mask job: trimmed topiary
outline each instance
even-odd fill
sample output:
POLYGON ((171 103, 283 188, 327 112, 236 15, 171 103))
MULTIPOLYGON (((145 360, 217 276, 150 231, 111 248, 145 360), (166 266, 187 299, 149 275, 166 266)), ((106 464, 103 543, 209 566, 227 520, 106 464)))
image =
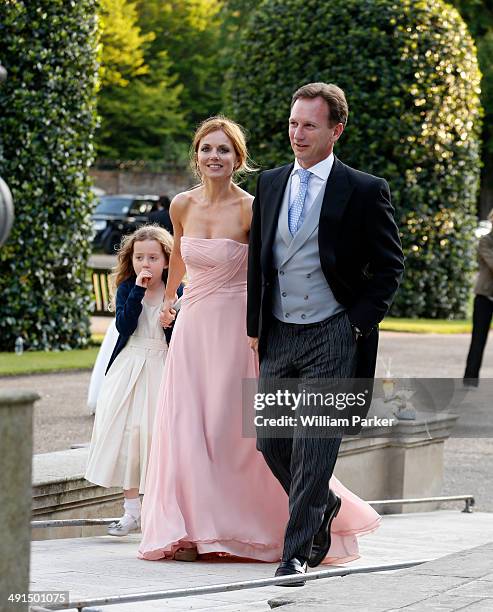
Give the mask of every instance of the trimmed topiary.
POLYGON ((465 316, 474 259, 473 227, 480 166, 480 148, 481 108, 479 98, 480 77, 474 44, 458 12, 441 0, 267 0, 261 4, 244 32, 230 77, 228 101, 230 113, 248 128, 251 155, 262 167, 271 167, 285 163, 292 158, 287 133, 291 94, 302 84, 315 81, 333 82, 345 89, 350 109, 348 127, 336 147, 336 154, 349 165, 387 179, 391 188, 407 262, 405 276, 392 311, 395 316, 456 318, 465 316))
POLYGON ((68 349, 86 345, 89 337, 90 288, 86 279, 86 263, 90 252, 88 240, 91 234, 90 215, 92 204, 88 171, 93 159, 93 136, 95 125, 96 48, 97 44, 96 0, 40 0, 33 2, 7 0, 0 5, 0 57, 8 72, 8 80, 0 89, 0 173, 10 186, 14 198, 16 218, 9 241, 0 251, 0 350, 13 350, 16 336, 22 335, 31 349, 68 349))

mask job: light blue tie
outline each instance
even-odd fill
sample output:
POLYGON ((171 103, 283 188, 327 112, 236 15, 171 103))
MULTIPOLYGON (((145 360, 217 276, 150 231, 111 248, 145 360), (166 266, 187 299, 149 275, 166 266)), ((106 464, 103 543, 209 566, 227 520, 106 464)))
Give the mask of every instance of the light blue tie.
POLYGON ((307 193, 309 179, 312 173, 308 170, 302 168, 298 168, 297 172, 300 178, 300 184, 298 192, 294 200, 290 205, 288 213, 288 223, 290 232, 294 236, 298 230, 300 225, 300 221, 307 193))

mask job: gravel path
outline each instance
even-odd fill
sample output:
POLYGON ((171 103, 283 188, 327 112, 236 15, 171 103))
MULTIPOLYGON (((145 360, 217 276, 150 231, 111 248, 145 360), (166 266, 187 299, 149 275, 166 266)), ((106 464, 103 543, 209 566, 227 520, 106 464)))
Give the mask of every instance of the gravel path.
POLYGON ((93 424, 93 418, 89 413, 86 403, 87 393, 91 372, 85 371, 78 372, 46 374, 36 374, 28 376, 0 377, 0 388, 17 388, 35 391, 42 397, 35 405, 33 413, 33 453, 42 453, 68 449, 73 444, 86 443, 90 441, 93 424))
MULTIPOLYGON (((90 372, 63 373, 0 378, 0 388, 19 388, 37 391, 42 397, 34 409, 34 453, 43 453, 70 448, 72 444, 88 443, 90 439, 93 422, 86 405, 87 390, 90 377, 90 372)), ((461 377, 470 337, 466 334, 454 335, 429 335, 386 332, 382 334, 377 375, 382 377, 389 365, 393 376, 437 377, 461 377)), ((476 496, 478 510, 493 512, 493 440, 488 438, 452 439, 445 443, 445 474, 443 494, 448 495, 470 492, 476 496)), ((493 379, 493 342, 491 338, 485 354, 482 376, 493 379)))

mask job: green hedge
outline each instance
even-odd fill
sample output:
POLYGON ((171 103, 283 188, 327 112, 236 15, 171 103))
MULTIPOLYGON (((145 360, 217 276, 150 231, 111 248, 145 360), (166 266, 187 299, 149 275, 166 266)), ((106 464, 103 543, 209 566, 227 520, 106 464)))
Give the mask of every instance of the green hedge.
POLYGON ((406 274, 392 311, 394 316, 464 318, 475 256, 472 232, 479 177, 481 112, 479 97, 480 78, 474 45, 465 25, 456 10, 439 0, 267 0, 261 4, 244 32, 229 81, 229 112, 249 129, 251 155, 265 168, 289 162, 291 155, 286 127, 291 95, 301 85, 311 81, 335 82, 346 91, 350 108, 348 127, 336 148, 336 154, 349 165, 389 180, 407 261, 406 274))
POLYGON ((97 0, 37 0, 37 2, 8 1, 0 3, 0 57, 9 74, 8 81, 0 90, 0 173, 9 184, 14 196, 16 218, 9 242, 0 250, 0 350, 13 350, 15 338, 22 334, 30 349, 66 349, 85 346, 89 339, 90 290, 86 280, 86 262, 89 255, 90 217, 92 202, 88 170, 93 158, 93 137, 96 121, 95 109, 97 25, 96 18, 97 0))

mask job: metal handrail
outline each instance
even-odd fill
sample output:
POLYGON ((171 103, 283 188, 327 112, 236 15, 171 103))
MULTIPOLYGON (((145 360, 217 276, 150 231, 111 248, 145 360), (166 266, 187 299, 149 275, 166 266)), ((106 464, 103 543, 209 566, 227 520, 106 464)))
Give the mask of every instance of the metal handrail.
POLYGON ((108 525, 114 522, 118 522, 120 518, 105 518, 101 519, 59 519, 35 521, 31 521, 31 528, 46 528, 87 526, 101 526, 108 525))
POLYGON ((472 508, 475 504, 475 499, 473 495, 459 495, 457 496, 443 496, 420 498, 392 499, 394 500, 374 500, 366 502, 371 505, 385 505, 408 504, 414 504, 434 502, 465 501, 465 509, 461 512, 472 513, 472 508))
POLYGON ((82 611, 88 607, 130 603, 210 594, 288 584, 292 582, 309 581, 334 577, 341 577, 353 574, 357 574, 399 570, 417 566, 433 560, 432 558, 398 563, 370 566, 352 567, 311 572, 301 575, 292 575, 245 581, 179 589, 132 594, 82 600, 52 605, 48 607, 37 607, 31 608, 31 612, 45 612, 55 610, 75 609, 82 611))
MULTIPOLYGON (((460 495, 456 496, 447 496, 419 498, 396 499, 388 500, 374 500, 366 502, 372 506, 377 505, 417 504, 421 503, 438 502, 465 501, 465 507, 463 512, 468 513, 472 512, 472 508, 475 504, 475 499, 473 495, 460 495)), ((103 526, 119 520, 118 518, 106 518, 102 519, 67 519, 36 521, 31 521, 31 527, 35 528, 91 526, 103 526)))

